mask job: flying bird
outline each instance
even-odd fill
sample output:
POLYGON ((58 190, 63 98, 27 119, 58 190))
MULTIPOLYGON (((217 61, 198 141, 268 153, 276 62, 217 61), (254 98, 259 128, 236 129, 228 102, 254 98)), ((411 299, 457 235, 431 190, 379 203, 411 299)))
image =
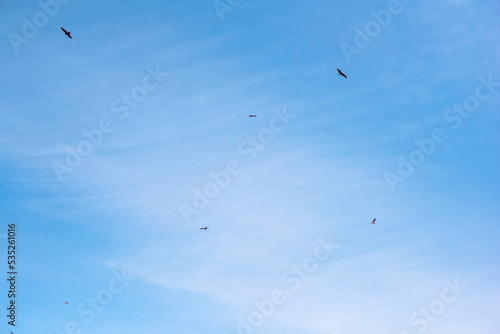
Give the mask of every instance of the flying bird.
POLYGON ((203 227, 201 228, 199 229, 201 230, 206 230, 210 227, 203 227))
POLYGON ((338 73, 338 75, 340 75, 347 79, 347 76, 339 69, 337 69, 338 73))
POLYGON ((248 117, 258 117, 255 115, 248 115, 248 117))
POLYGON ((65 34, 67 36, 71 39, 72 39, 71 32, 67 31, 62 27, 61 28, 62 30, 65 34))
POLYGON ((66 304, 70 304, 68 302, 64 302, 66 304))
POLYGON ((369 224, 375 224, 376 220, 376 218, 374 218, 372 222, 369 224))

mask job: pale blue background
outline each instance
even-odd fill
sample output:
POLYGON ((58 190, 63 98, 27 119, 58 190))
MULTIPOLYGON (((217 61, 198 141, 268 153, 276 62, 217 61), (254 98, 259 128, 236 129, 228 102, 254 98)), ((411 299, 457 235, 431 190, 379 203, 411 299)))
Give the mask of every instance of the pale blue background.
POLYGON ((446 110, 475 92, 479 76, 499 79, 499 2, 494 0, 423 0, 403 3, 403 10, 349 63, 338 45, 353 42, 356 29, 372 19, 370 12, 387 8, 387 1, 276 0, 264 1, 244 0, 221 21, 211 1, 73 1, 61 6, 58 13, 15 53, 7 36, 12 32, 20 35, 24 17, 30 18, 41 9, 37 1, 1 2, 0 76, 2 84, 0 104, 1 220, 5 234, 9 220, 18 222, 19 264, 18 333, 62 333, 68 320, 79 322, 84 333, 236 333, 237 317, 247 317, 255 301, 267 298, 272 290, 285 288, 280 275, 313 254, 317 237, 330 238, 341 245, 255 333, 319 334, 336 333, 416 333, 407 318, 439 296, 445 281, 457 278, 468 289, 431 324, 426 333, 499 334, 499 198, 499 89, 454 131, 442 118, 446 110), (53 161, 64 161, 66 145, 74 147, 83 139, 82 130, 93 129, 103 117, 113 119, 116 129, 61 183, 51 168, 53 161), (222 170, 230 159, 241 162, 241 172, 191 223, 183 222, 177 206, 191 201, 194 190, 210 182, 209 173, 222 170), (414 140, 428 138, 434 128, 443 128, 448 136, 415 172, 391 192, 383 173, 397 171, 399 155, 406 157, 416 148, 414 140), (157 67, 170 74, 126 119, 120 122, 110 108, 112 102, 142 82, 147 66, 157 67), (85 323, 75 309, 108 285, 114 269, 125 267, 136 276, 91 323, 85 323), (250 163, 236 151, 241 142, 268 126, 274 111, 285 107, 297 117, 250 163), (63 36, 61 26, 72 32, 73 41, 63 36), (336 75, 339 67, 350 77, 346 80, 336 75), (199 226, 210 226, 209 231, 198 231, 199 226), (368 224, 377 216, 377 225, 368 224))

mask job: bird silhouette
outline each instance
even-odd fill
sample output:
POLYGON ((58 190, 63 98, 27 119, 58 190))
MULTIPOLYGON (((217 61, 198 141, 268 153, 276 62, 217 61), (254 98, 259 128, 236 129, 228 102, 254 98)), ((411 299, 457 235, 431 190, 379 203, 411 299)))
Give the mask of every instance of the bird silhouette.
POLYGON ((339 69, 337 69, 338 73, 338 75, 340 75, 347 79, 347 76, 339 69))
POLYGON ((199 229, 201 230, 206 230, 210 227, 203 227, 201 228, 199 229))
POLYGON ((255 115, 248 115, 248 117, 258 117, 255 115))
POLYGON ((71 32, 70 32, 66 30, 62 27, 61 28, 62 30, 65 34, 67 36, 71 39, 72 39, 71 32))
POLYGON ((372 222, 369 224, 375 224, 376 220, 376 218, 374 218, 372 222))
POLYGON ((64 302, 66 304, 70 304, 68 302, 64 302))

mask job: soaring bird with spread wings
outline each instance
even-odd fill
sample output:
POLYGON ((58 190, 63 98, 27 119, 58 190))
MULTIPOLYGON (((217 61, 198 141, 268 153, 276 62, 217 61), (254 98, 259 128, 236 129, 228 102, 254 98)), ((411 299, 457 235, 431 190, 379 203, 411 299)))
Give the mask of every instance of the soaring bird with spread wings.
POLYGON ((201 228, 199 229, 201 230, 206 230, 210 227, 203 227, 201 228))
POLYGON ((248 117, 258 117, 255 115, 248 115, 248 117))
POLYGON ((61 28, 62 30, 65 34, 67 36, 71 39, 72 39, 71 32, 70 32, 66 30, 62 27, 61 28))
POLYGON ((347 79, 347 76, 339 69, 337 69, 338 73, 338 75, 342 76, 347 79))

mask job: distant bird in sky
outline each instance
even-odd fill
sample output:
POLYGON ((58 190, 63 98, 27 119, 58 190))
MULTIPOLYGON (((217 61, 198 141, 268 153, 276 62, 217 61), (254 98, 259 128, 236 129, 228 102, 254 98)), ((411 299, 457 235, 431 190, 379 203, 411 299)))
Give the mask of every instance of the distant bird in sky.
POLYGON ((248 115, 248 117, 258 117, 255 115, 248 115))
POLYGON ((70 32, 66 30, 62 27, 61 28, 62 30, 65 34, 67 36, 71 39, 72 39, 71 32, 70 32))
POLYGON ((210 227, 203 227, 201 228, 199 229, 201 230, 206 230, 210 227))
POLYGON ((376 218, 374 218, 372 222, 369 224, 375 224, 376 220, 376 218))
POLYGON ((68 302, 64 302, 66 304, 70 304, 68 302))
POLYGON ((347 79, 347 76, 339 69, 337 69, 338 73, 338 75, 340 75, 347 79))

